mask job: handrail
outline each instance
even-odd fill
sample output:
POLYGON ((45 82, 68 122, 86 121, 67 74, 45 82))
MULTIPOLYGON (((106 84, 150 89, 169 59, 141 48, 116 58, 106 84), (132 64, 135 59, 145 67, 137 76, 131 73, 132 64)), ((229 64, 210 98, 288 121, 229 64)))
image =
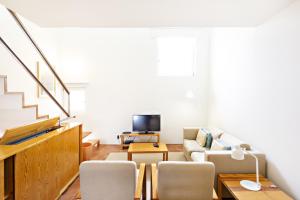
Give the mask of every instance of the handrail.
POLYGON ((35 77, 35 76, 31 71, 22 61, 10 47, 2 38, 0 35, 0 40, 1 42, 10 52, 17 60, 25 69, 40 87, 42 87, 42 88, 55 103, 69 118, 70 116, 70 115, 60 104, 47 89, 40 81, 39 79, 35 77))
POLYGON ((7 9, 13 17, 17 23, 23 31, 34 46, 41 56, 50 69, 53 73, 54 75, 58 80, 64 89, 67 93, 68 94, 70 94, 69 90, 67 88, 52 66, 42 51, 38 46, 29 33, 26 29, 24 25, 16 14, 12 10, 8 9, 7 9))

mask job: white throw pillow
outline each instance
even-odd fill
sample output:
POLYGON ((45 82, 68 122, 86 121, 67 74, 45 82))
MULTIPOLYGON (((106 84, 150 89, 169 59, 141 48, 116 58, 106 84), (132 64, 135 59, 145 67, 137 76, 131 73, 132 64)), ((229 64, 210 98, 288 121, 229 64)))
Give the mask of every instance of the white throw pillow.
POLYGON ((224 141, 220 139, 215 139, 215 141, 214 139, 211 147, 211 150, 231 150, 232 148, 231 144, 227 143, 224 141))
POLYGON ((212 134, 214 140, 215 139, 220 138, 224 132, 224 131, 218 128, 210 128, 208 129, 211 134, 212 134))
POLYGON ((224 150, 224 148, 223 144, 222 144, 216 140, 214 139, 212 143, 211 149, 209 150, 224 150))
POLYGON ((204 147, 206 142, 206 136, 207 134, 203 131, 200 129, 199 129, 196 140, 198 144, 202 147, 204 147))

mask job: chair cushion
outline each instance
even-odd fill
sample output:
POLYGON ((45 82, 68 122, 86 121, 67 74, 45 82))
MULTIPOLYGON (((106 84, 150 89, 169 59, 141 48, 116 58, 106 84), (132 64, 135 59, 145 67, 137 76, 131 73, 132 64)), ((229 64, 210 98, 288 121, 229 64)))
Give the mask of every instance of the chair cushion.
POLYGON ((100 198, 108 200, 133 199, 135 191, 136 183, 136 174, 137 172, 136 163, 132 161, 86 161, 80 164, 80 188, 82 199, 98 199, 100 198))
POLYGON ((168 161, 166 162, 160 162, 158 165, 158 196, 160 200, 211 200, 213 196, 213 185, 215 172, 215 168, 213 163, 207 162, 200 163, 196 162, 178 162, 168 161))

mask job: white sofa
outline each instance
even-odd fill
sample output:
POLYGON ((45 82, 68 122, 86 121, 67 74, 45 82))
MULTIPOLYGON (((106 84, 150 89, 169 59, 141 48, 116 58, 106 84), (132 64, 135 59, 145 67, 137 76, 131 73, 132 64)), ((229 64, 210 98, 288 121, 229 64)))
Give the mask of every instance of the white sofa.
MULTIPOLYGON (((208 161, 214 163, 215 167, 215 188, 217 191, 217 177, 219 173, 256 173, 255 163, 255 159, 249 155, 246 154, 244 160, 235 160, 231 158, 231 150, 211 150, 207 148, 202 147, 198 144, 196 140, 198 132, 200 128, 196 128, 183 128, 183 134, 184 142, 183 140, 184 150, 184 155, 188 161, 194 161, 199 162, 208 161)), ((256 150, 252 149, 249 145, 235 137, 229 134, 217 129, 210 131, 210 129, 206 129, 212 133, 214 139, 218 138, 224 140, 228 144, 234 146, 239 145, 246 148, 253 153, 258 157, 259 163, 259 171, 261 175, 266 176, 266 159, 264 154, 256 150)), ((228 192, 224 191, 226 197, 228 192)))

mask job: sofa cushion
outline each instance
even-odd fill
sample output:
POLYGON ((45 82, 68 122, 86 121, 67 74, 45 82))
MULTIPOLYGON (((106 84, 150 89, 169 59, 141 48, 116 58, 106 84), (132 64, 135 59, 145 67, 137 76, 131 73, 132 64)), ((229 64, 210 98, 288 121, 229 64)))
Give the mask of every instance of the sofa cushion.
POLYGON ((199 129, 196 140, 198 144, 202 147, 204 147, 206 142, 206 137, 207 133, 206 132, 201 129, 203 128, 199 129))
POLYGON ((224 131, 218 128, 210 128, 206 129, 210 132, 208 133, 211 133, 213 137, 213 139, 217 139, 221 137, 221 136, 224 132, 224 131))
POLYGON ((186 140, 185 138, 184 143, 184 148, 185 152, 189 154, 190 156, 192 152, 204 152, 205 150, 206 149, 202 147, 194 140, 186 140))
POLYGON ((250 150, 251 149, 250 145, 240 140, 232 135, 228 134, 229 133, 225 133, 221 135, 220 139, 228 144, 230 144, 232 146, 241 146, 242 148, 246 148, 246 150, 250 150))
POLYGON ((223 150, 224 147, 223 146, 221 143, 217 142, 217 140, 213 140, 212 145, 210 150, 223 150))
POLYGON ((196 162, 205 162, 205 152, 193 152, 191 155, 191 159, 196 162))
POLYGON ((225 141, 219 139, 215 139, 215 141, 214 139, 210 150, 231 150, 231 145, 226 143, 225 141))
POLYGON ((206 139, 205 147, 209 149, 211 148, 213 140, 212 134, 210 133, 208 133, 206 139))

